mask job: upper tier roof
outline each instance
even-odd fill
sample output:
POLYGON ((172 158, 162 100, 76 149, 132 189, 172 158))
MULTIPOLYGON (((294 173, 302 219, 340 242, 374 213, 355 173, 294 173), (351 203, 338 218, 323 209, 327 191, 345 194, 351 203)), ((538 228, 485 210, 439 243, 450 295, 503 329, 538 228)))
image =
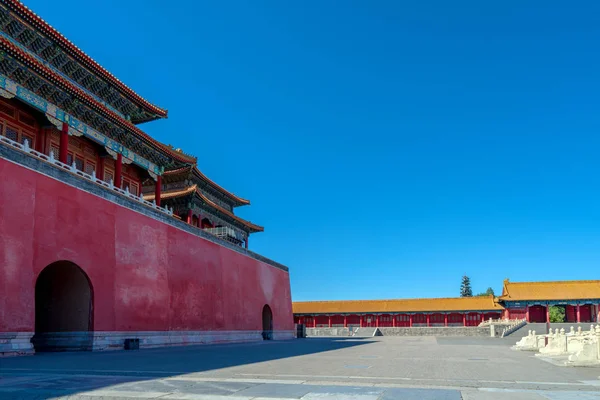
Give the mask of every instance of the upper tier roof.
MULTIPOLYGON (((85 89, 94 91, 114 107, 118 109, 131 118, 132 122, 137 123, 167 117, 167 111, 151 103, 132 90, 71 42, 55 29, 18 0, 0 0, 0 3, 17 16, 21 22, 32 27, 34 31, 42 35, 56 45, 77 63, 96 76, 116 89, 121 96, 109 96, 110 91, 97 84, 93 79, 80 76, 86 72, 79 73, 77 83, 83 87, 86 81, 85 89), (126 101, 136 106, 127 105, 126 101)), ((56 52, 51 50, 46 52, 47 44, 28 35, 29 39, 21 37, 22 32, 16 34, 5 26, 7 33, 22 43, 27 44, 30 50, 45 58, 49 63, 53 63, 55 59, 48 59, 49 55, 56 58, 56 52)), ((70 64, 66 63, 57 67, 62 68, 70 64)), ((74 71, 73 66, 69 65, 70 71, 74 71)))
POLYGON ((157 149, 165 152, 171 157, 185 164, 194 164, 197 160, 196 158, 155 140, 132 123, 124 119, 118 114, 104 105, 88 94, 79 87, 59 74, 30 54, 24 51, 18 46, 6 38, 0 35, 0 50, 4 50, 8 55, 13 57, 39 75, 53 84, 65 90, 66 92, 75 97, 105 117, 113 123, 125 129, 130 133, 151 144, 157 149))
POLYGON ((507 278, 504 282, 503 292, 499 299, 506 301, 533 300, 566 300, 589 299, 600 299, 600 280, 561 281, 533 282, 510 282, 507 278))
POLYGON ((376 300, 321 301, 299 302, 293 302, 293 314, 327 314, 350 313, 376 313, 399 312, 468 311, 501 311, 504 309, 495 300, 493 296, 478 296, 474 297, 442 298, 406 299, 376 300))
POLYGON ((174 177, 180 175, 184 175, 192 173, 196 176, 202 181, 215 190, 223 195, 232 202, 234 207, 245 205, 249 205, 250 201, 242 198, 228 191, 213 181, 205 175, 199 170, 197 166, 187 166, 181 168, 164 172, 164 177, 174 177))

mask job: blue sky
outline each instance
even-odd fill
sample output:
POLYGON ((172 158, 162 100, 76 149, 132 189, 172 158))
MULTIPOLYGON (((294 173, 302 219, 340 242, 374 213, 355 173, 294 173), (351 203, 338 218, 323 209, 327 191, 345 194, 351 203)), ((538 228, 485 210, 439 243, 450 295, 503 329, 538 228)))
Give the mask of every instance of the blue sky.
POLYGON ((600 72, 600 3, 588 2, 578 8, 567 2, 502 2, 386 1, 306 2, 220 1, 214 2, 141 0, 84 2, 77 0, 28 0, 26 4, 133 89, 152 102, 169 109, 169 119, 141 125, 152 136, 198 156, 200 169, 220 184, 253 203, 238 210, 239 215, 265 226, 265 232, 250 237, 250 248, 289 266, 294 300, 457 296, 462 274, 470 275, 475 292, 491 286, 499 293, 503 279, 522 280, 600 279, 599 102, 600 72))

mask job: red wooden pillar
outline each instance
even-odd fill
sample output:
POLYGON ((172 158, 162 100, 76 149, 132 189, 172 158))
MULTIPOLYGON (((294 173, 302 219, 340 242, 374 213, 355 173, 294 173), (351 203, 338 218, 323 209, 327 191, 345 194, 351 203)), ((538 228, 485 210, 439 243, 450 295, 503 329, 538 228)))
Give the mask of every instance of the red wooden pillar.
POLYGON ((596 308, 597 314, 596 322, 600 322, 600 303, 599 303, 596 308))
POLYGON ((99 156, 97 158, 97 163, 95 174, 97 179, 104 180, 104 158, 99 156))
POLYGON ((430 325, 430 314, 427 314, 426 317, 426 324, 428 328, 430 325))
POLYGON ((550 316, 549 309, 549 305, 546 305, 546 321, 548 325, 550 322, 550 316))
POLYGON ((59 161, 66 164, 67 163, 68 145, 69 140, 68 129, 68 125, 67 123, 63 123, 63 124, 60 136, 59 149, 59 161))
POLYGON ((577 318, 577 323, 580 323, 581 321, 580 304, 577 304, 576 308, 577 318))
POLYGON ((396 327, 396 321, 397 315, 392 315, 392 327, 396 327))
POLYGON ((348 316, 344 315, 344 319, 343 321, 345 329, 347 326, 347 317, 348 316))
POLYGON ((413 314, 410 314, 409 317, 409 327, 412 327, 413 325, 413 314))
POLYGON ((484 321, 484 313, 481 313, 480 316, 480 323, 483 323, 484 321))
POLYGON ((160 207, 161 203, 161 177, 159 174, 157 177, 155 189, 155 201, 156 205, 160 207))
POLYGON ((123 179, 122 178, 122 154, 118 153, 117 158, 115 164, 115 182, 113 183, 115 187, 121 188, 122 186, 123 179))
POLYGON ((380 315, 376 315, 376 326, 378 329, 380 320, 380 315))
POLYGON ((44 153, 44 145, 46 128, 40 127, 36 138, 36 143, 29 143, 29 146, 37 151, 41 153, 44 153))
POLYGON ((359 319, 359 326, 362 327, 364 326, 364 318, 362 314, 359 319))
POLYGON ((526 321, 529 322, 530 322, 530 318, 529 305, 527 305, 526 308, 526 321))
POLYGON ((447 327, 448 327, 448 315, 446 312, 444 315, 444 326, 447 327))
POLYGON ((192 222, 193 212, 191 208, 189 209, 188 210, 187 218, 186 222, 191 225, 192 222))
POLYGON ((463 313, 463 326, 467 327, 465 326, 467 326, 466 313, 463 313))

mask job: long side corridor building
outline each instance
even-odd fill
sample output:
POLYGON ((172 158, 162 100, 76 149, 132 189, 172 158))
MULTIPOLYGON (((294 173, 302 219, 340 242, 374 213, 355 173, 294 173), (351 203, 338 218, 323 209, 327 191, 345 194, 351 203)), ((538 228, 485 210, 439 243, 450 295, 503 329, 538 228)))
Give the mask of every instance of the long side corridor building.
POLYGON ((294 322, 311 327, 382 327, 477 326, 486 319, 525 319, 529 322, 546 322, 549 318, 549 306, 560 306, 565 308, 565 322, 600 322, 600 280, 540 282, 512 282, 505 280, 501 297, 486 296, 447 298, 399 299, 391 300, 318 301, 293 302, 294 322))

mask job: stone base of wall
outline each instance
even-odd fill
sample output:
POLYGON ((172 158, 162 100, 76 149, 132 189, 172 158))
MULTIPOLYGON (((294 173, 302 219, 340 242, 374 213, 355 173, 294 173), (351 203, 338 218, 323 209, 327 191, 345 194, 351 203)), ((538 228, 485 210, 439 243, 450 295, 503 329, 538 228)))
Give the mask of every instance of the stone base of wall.
POLYGON ((306 337, 316 337, 321 336, 325 337, 336 336, 345 337, 352 336, 352 333, 349 328, 345 328, 341 327, 337 328, 306 328, 306 337))
MULTIPOLYGON (((257 341, 263 340, 261 331, 122 331, 118 332, 110 331, 106 332, 97 331, 95 332, 60 332, 39 334, 35 335, 31 332, 21 333, 0 333, 0 355, 21 355, 34 353, 34 347, 46 351, 99 351, 124 350, 125 339, 139 339, 139 347, 144 348, 225 343, 235 343, 257 341)), ((295 338, 295 331, 273 331, 273 340, 287 340, 295 338)))
POLYGON ((490 337, 490 331, 489 327, 462 327, 398 327, 360 328, 352 332, 347 328, 306 328, 307 337, 349 337, 358 336, 362 337, 383 336, 486 336, 490 337), (364 331, 369 334, 361 334, 360 331, 364 331))
POLYGON ((0 356, 7 356, 30 355, 34 354, 34 349, 31 340, 34 333, 32 332, 0 332, 0 356))
POLYGON ((383 336, 486 336, 490 337, 490 332, 489 327, 425 327, 402 327, 390 328, 386 327, 382 328, 380 326, 379 330, 383 336))

